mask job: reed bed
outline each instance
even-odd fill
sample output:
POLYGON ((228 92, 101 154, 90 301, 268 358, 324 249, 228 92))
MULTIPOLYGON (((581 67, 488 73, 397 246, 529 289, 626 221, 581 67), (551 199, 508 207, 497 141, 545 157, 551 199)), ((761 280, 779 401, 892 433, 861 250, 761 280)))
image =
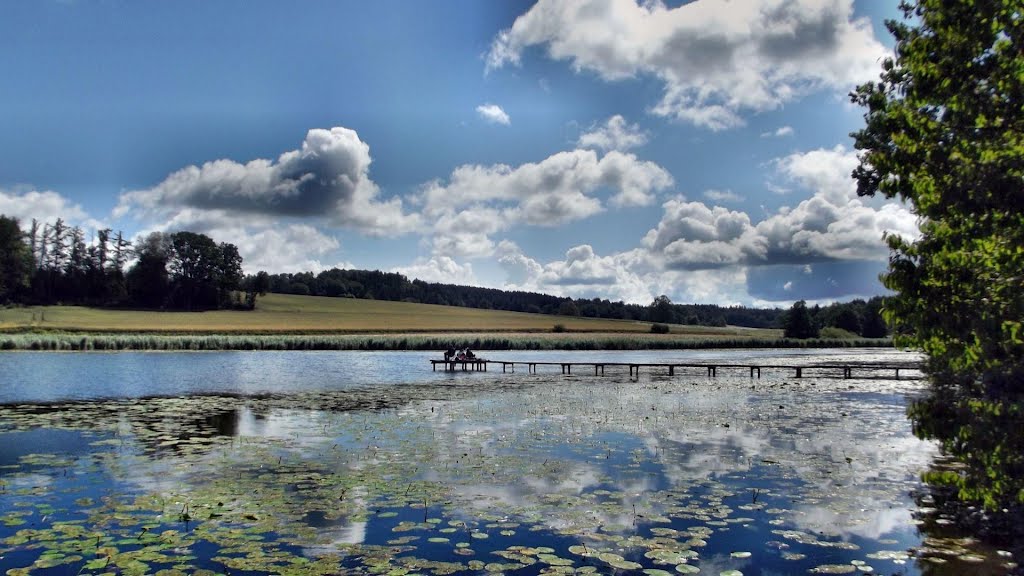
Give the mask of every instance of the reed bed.
POLYGON ((640 350, 680 349, 892 347, 889 339, 815 339, 801 340, 781 338, 735 337, 699 337, 669 334, 573 333, 471 334, 446 334, 256 335, 222 334, 192 335, 130 334, 122 333, 13 333, 0 335, 0 350, 79 351, 118 351, 123 350, 184 351, 247 350, 444 350, 451 346, 468 347, 474 350, 640 350))

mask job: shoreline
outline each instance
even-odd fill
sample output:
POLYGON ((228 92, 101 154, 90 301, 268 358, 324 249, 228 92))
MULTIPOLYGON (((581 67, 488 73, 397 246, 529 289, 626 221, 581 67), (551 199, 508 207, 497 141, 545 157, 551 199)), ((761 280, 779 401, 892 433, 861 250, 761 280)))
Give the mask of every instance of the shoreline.
POLYGON ((405 350, 409 351, 444 350, 450 346, 469 347, 475 350, 640 350, 770 348, 847 348, 860 347, 893 348, 892 339, 806 339, 739 337, 703 337, 692 335, 580 332, 495 332, 423 333, 393 333, 389 332, 346 334, 211 334, 207 333, 189 334, 107 332, 87 333, 82 332, 0 333, 0 351, 222 351, 350 350, 405 350))

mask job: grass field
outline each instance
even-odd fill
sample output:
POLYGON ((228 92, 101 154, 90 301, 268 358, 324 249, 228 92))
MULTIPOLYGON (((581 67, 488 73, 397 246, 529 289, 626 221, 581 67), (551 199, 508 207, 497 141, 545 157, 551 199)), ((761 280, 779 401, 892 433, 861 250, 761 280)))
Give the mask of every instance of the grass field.
MULTIPOLYGON (((643 322, 567 317, 398 302, 273 294, 259 298, 256 311, 168 312, 99 309, 73 306, 55 306, 0 309, 0 332, 53 332, 203 334, 308 334, 462 332, 550 332, 556 324, 562 324, 568 331, 595 333, 648 333, 651 324, 643 322)), ((722 328, 672 325, 672 333, 697 338, 779 338, 781 331, 731 327, 722 328)))

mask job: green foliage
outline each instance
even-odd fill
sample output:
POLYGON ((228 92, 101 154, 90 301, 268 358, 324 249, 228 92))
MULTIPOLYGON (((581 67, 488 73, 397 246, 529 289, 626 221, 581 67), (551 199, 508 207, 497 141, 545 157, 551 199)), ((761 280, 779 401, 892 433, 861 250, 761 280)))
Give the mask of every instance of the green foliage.
POLYGON ((841 328, 830 326, 824 327, 820 330, 820 337, 824 339, 857 339, 860 337, 855 333, 841 328))
POLYGON ((805 301, 801 300, 794 303, 787 313, 784 323, 784 337, 801 339, 816 338, 819 336, 819 328, 813 320, 807 307, 805 301))
POLYGON ((567 316, 579 316, 580 314, 579 310, 575 303, 571 300, 565 300, 559 307, 558 311, 558 315, 567 316))
POLYGON ((653 301, 650 307, 650 320, 654 322, 665 323, 675 323, 675 313, 672 301, 665 295, 661 295, 653 301))
POLYGON ((555 324, 552 329, 552 332, 557 333, 563 333, 567 331, 566 325, 562 324, 555 324))
POLYGON ((17 219, 0 215, 0 303, 15 300, 19 294, 28 286, 29 271, 31 266, 31 256, 23 241, 23 235, 17 219))
POLYGON ((670 332, 670 328, 667 324, 655 323, 651 325, 650 332, 656 334, 666 334, 670 332))
POLYGON ((862 159, 854 173, 860 195, 880 194, 910 202, 920 221, 920 238, 889 237, 890 267, 882 281, 897 294, 886 302, 885 316, 894 326, 897 344, 921 348, 928 356, 928 369, 933 381, 933 396, 914 405, 910 412, 920 436, 938 439, 946 450, 969 465, 956 481, 961 497, 994 508, 1024 503, 1024 429, 1020 416, 1024 402, 1024 223, 1024 116, 1021 109, 1024 96, 1024 18, 1019 0, 983 0, 958 2, 923 0, 902 5, 907 21, 887 23, 897 42, 896 57, 885 61, 880 81, 860 86, 851 98, 865 109, 866 127, 853 134, 862 159))

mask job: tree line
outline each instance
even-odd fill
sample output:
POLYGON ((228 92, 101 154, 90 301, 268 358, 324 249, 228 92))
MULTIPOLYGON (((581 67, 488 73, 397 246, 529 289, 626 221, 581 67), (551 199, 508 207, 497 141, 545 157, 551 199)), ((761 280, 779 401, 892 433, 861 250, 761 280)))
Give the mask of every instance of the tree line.
MULTIPOLYGON (((760 328, 783 328, 793 312, 777 308, 759 308, 705 304, 675 304, 666 296, 659 296, 650 305, 633 304, 597 298, 575 299, 525 291, 514 291, 411 280, 401 274, 378 271, 333 269, 315 274, 311 272, 271 274, 266 280, 267 291, 274 293, 388 300, 543 314, 629 320, 670 324, 717 326, 729 325, 760 328)), ((862 300, 805 308, 808 330, 790 333, 790 337, 805 338, 817 337, 821 327, 838 327, 863 337, 878 338, 887 336, 887 327, 881 316, 882 298, 876 297, 866 301, 862 300)))
POLYGON ((167 233, 154 232, 134 243, 109 229, 98 230, 88 242, 82 227, 67 225, 62 218, 51 224, 35 220, 23 231, 17 219, 0 215, 0 303, 50 305, 55 304, 185 310, 200 310, 224 308, 253 308, 259 288, 257 280, 266 278, 266 274, 246 280, 242 273, 242 259, 235 244, 217 243, 207 235, 186 231, 167 233))

